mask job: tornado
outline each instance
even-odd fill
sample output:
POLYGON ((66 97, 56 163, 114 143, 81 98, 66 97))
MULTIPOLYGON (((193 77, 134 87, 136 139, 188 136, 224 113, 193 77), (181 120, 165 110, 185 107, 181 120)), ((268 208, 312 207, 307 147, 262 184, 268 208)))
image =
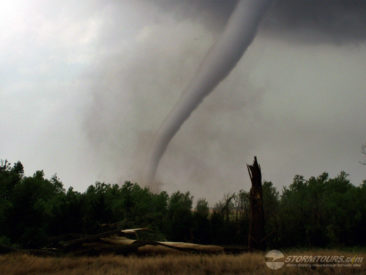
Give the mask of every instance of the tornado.
POLYGON ((182 93, 181 97, 164 122, 158 133, 156 142, 153 149, 147 172, 147 181, 152 190, 156 189, 155 177, 160 161, 172 139, 192 113, 199 105, 230 72, 235 66, 253 40, 257 31, 258 26, 272 0, 239 0, 222 34, 206 55, 199 68, 192 80, 182 93))

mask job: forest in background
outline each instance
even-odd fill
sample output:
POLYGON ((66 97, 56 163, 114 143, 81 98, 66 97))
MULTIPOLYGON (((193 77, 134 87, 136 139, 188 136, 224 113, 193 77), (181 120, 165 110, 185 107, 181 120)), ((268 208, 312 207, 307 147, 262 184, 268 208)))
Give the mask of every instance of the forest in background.
MULTIPOLYGON (((55 176, 49 179, 45 178, 43 171, 37 171, 30 177, 24 175, 23 165, 19 162, 12 164, 3 160, 0 164, 0 245, 22 248, 32 248, 51 247, 56 239, 99 233, 107 230, 111 225, 126 228, 147 227, 152 230, 144 237, 156 240, 183 241, 207 244, 246 246, 248 240, 249 218, 249 190, 240 190, 233 194, 223 194, 223 199, 210 208, 205 198, 198 199, 193 205, 193 197, 189 192, 183 193, 178 191, 170 195, 164 191, 154 195, 148 188, 143 188, 136 183, 126 182, 122 185, 97 182, 82 193, 76 191, 71 187, 65 190, 61 181, 55 176)), ((352 185, 344 171, 336 177, 331 179, 327 173, 307 179, 298 175, 294 177, 292 184, 279 192, 271 182, 263 182, 263 192, 265 223, 265 240, 267 248, 304 247, 323 247, 327 248, 351 246, 366 246, 365 232, 366 224, 366 181, 359 186, 352 185)))

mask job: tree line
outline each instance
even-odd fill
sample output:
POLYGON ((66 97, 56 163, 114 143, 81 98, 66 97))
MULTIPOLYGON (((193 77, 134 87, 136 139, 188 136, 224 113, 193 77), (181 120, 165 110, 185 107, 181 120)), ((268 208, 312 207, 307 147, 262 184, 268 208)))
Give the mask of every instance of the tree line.
MULTIPOLYGON (((157 194, 132 182, 125 182, 122 186, 115 184, 96 183, 83 192, 77 192, 71 187, 66 190, 56 175, 49 179, 45 178, 43 171, 36 171, 33 176, 25 176, 23 165, 19 162, 12 164, 3 160, 0 164, 0 244, 23 248, 51 247, 53 240, 103 232, 113 225, 123 228, 148 227, 152 231, 144 237, 159 240, 183 241, 207 244, 234 245, 246 246, 248 241, 249 213, 249 191, 241 190, 232 194, 224 194, 223 199, 210 208, 206 199, 199 199, 193 205, 193 196, 188 192, 175 192, 170 195, 164 191, 157 194)), ((327 173, 306 179, 302 176, 295 176, 292 184, 283 188, 281 195, 271 182, 263 182, 263 200, 265 220, 265 242, 268 248, 299 247, 325 247, 362 246, 366 245, 365 231, 366 227, 366 181, 358 187, 351 184, 346 173, 342 172, 336 177, 331 179, 327 173)))

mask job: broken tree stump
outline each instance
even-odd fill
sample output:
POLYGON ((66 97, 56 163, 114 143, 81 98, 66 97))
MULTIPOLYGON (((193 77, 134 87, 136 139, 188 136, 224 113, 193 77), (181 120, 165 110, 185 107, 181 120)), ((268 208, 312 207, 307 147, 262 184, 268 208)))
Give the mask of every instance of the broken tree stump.
POLYGON ((263 205, 262 182, 262 178, 261 169, 255 156, 253 165, 247 165, 248 170, 252 185, 250 191, 249 198, 250 204, 249 223, 248 246, 248 251, 259 250, 265 250, 264 235, 264 214, 263 205))

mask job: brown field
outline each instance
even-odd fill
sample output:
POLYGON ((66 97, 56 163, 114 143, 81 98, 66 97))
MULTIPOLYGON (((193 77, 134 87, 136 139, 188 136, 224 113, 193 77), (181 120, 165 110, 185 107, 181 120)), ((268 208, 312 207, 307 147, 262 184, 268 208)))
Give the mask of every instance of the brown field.
MULTIPOLYGON (((366 274, 366 269, 365 262, 362 262, 361 267, 317 267, 315 270, 308 267, 299 268, 291 267, 284 267, 277 271, 270 270, 265 264, 264 253, 247 253, 239 255, 229 255, 225 254, 215 255, 199 255, 185 254, 184 253, 172 255, 148 256, 143 257, 131 256, 127 257, 121 256, 108 255, 96 257, 39 257, 22 254, 10 254, 0 256, 0 274, 99 274, 103 275, 116 274, 227 274, 366 274)), ((328 255, 363 256, 366 260, 366 252, 358 253, 347 252, 331 250, 316 250, 307 252, 293 251, 284 254, 289 255, 328 255)))

